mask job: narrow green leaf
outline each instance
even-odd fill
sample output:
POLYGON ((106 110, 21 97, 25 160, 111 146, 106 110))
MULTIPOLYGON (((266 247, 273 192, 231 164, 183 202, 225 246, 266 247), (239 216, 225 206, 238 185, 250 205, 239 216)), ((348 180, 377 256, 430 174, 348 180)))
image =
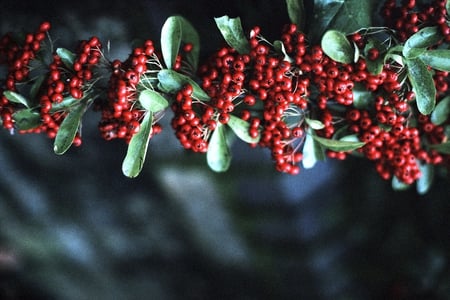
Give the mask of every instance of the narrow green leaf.
POLYGON ((161 50, 165 64, 168 69, 172 69, 175 63, 177 57, 181 42, 182 31, 181 24, 180 20, 175 16, 170 16, 165 22, 162 27, 161 32, 161 50))
POLYGON ((312 129, 308 127, 308 131, 304 143, 302 151, 303 155, 302 164, 305 169, 309 169, 314 167, 317 162, 325 160, 325 153, 324 149, 313 137, 314 134, 312 129))
POLYGON ((416 96, 416 101, 419 112, 425 115, 430 114, 433 110, 435 106, 436 100, 436 90, 431 72, 428 70, 426 65, 420 60, 416 58, 417 59, 409 59, 405 60, 408 68, 408 77, 410 81, 416 96))
POLYGON ((442 71, 450 72, 450 50, 442 49, 438 49, 434 50, 428 50, 422 53, 419 57, 419 59, 427 65, 433 68, 434 69, 442 71))
POLYGON ((321 121, 308 118, 305 118, 306 123, 310 126, 309 127, 315 130, 319 130, 324 128, 325 126, 321 121))
POLYGON ((327 55, 334 60, 345 64, 353 62, 354 56, 354 49, 352 45, 346 37, 345 34, 336 30, 329 30, 323 35, 321 43, 322 48, 326 55, 327 55))
POLYGON ((415 58, 425 52, 427 48, 434 45, 442 39, 442 36, 437 26, 432 27, 425 27, 420 30, 414 34, 410 37, 406 41, 403 48, 403 56, 410 59, 415 58))
POLYGON ((193 97, 203 101, 207 101, 211 98, 208 95, 194 80, 187 76, 179 73, 173 70, 168 69, 164 69, 159 71, 157 76, 159 81, 159 88, 164 92, 173 94, 177 92, 186 84, 190 84, 193 88, 193 97))
POLYGON ((83 102, 73 107, 62 122, 57 133, 54 143, 54 152, 59 155, 63 154, 69 149, 72 144, 77 132, 78 132, 81 122, 82 117, 86 110, 87 106, 87 102, 83 102))
POLYGON ((206 156, 208 165, 213 171, 218 172, 225 172, 229 168, 231 161, 231 154, 227 142, 225 132, 225 126, 219 124, 212 134, 210 139, 206 156))
POLYGON ((42 84, 47 77, 46 74, 40 74, 42 75, 38 76, 32 85, 30 89, 30 97, 31 99, 35 99, 37 96, 42 85, 42 84))
POLYGON ((12 116, 13 119, 15 123, 14 125, 16 129, 21 130, 27 130, 32 129, 38 127, 41 123, 41 117, 39 112, 35 111, 32 109, 23 109, 15 112, 12 116))
POLYGON ((138 97, 139 102, 142 106, 145 109, 152 112, 158 112, 163 110, 167 108, 169 105, 168 101, 159 93, 155 91, 151 90, 143 90, 139 95, 139 99, 138 97))
POLYGON ((76 105, 80 102, 80 99, 76 99, 71 96, 67 96, 69 97, 65 97, 62 102, 56 103, 52 103, 52 107, 50 111, 50 113, 54 113, 60 111, 66 111, 72 109, 70 108, 76 105))
POLYGON ((430 121, 436 125, 441 125, 447 121, 450 115, 450 96, 447 96, 438 102, 435 108, 431 114, 430 121))
POLYGON ((63 63, 67 68, 72 69, 76 58, 76 55, 69 50, 64 48, 57 48, 56 50, 56 54, 60 57, 63 63))
POLYGON ((284 60, 289 62, 293 62, 293 60, 287 53, 283 43, 279 40, 277 40, 273 42, 274 48, 277 52, 283 55, 284 55, 283 61, 284 60))
POLYGON ((313 135, 313 137, 315 140, 326 148, 336 152, 345 151, 351 151, 360 148, 366 144, 364 142, 356 141, 337 140, 329 139, 313 135))
POLYGON ((245 36, 241 23, 240 17, 234 18, 230 18, 226 15, 221 17, 215 18, 215 22, 221 33, 228 45, 235 49, 239 54, 245 54, 250 52, 250 46, 248 41, 245 36))
POLYGON ((250 143, 256 143, 258 142, 260 138, 260 134, 255 138, 251 137, 249 133, 250 125, 249 123, 245 121, 240 118, 230 114, 230 118, 227 124, 238 137, 245 142, 250 143))
POLYGON ((24 105, 24 106, 29 107, 29 100, 24 97, 24 96, 18 93, 13 91, 7 90, 8 91, 4 91, 3 94, 10 102, 12 102, 24 105))
POLYGON ((450 154, 450 142, 444 142, 446 143, 437 144, 433 144, 429 146, 430 148, 435 150, 439 152, 439 153, 446 154, 450 154))
POLYGON ((199 59, 200 49, 200 39, 199 35, 197 31, 189 21, 185 17, 177 16, 181 24, 182 32, 182 42, 186 43, 190 43, 194 46, 191 51, 185 55, 185 59, 192 68, 192 70, 194 73, 197 69, 199 59))
POLYGON ((396 191, 403 191, 411 187, 407 184, 399 180, 398 177, 394 176, 393 177, 391 182, 392 188, 396 191))
POLYGON ((433 182, 434 176, 434 166, 430 164, 425 164, 419 163, 419 168, 421 172, 421 175, 417 181, 416 189, 418 193, 422 195, 427 193, 429 190, 433 182))
POLYGON ((299 30, 304 30, 305 22, 305 10, 303 0, 286 0, 287 9, 289 18, 290 18, 291 23, 295 24, 297 25, 299 30))
POLYGON ((147 112, 144 117, 141 123, 139 131, 133 135, 129 143, 126 155, 123 161, 122 166, 122 171, 125 176, 132 178, 137 177, 141 171, 143 167, 145 159, 152 130, 153 115, 151 112, 147 112))

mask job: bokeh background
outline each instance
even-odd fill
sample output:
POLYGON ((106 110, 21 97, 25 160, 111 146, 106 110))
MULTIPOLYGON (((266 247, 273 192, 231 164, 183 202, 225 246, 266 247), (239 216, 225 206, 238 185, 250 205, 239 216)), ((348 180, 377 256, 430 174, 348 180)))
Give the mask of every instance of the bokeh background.
MULTIPOLYGON (((341 162, 329 160, 294 177, 274 172, 268 153, 237 142, 232 149, 234 158, 229 172, 217 175, 208 169, 204 156, 183 152, 166 123, 166 130, 151 141, 145 169, 137 179, 128 179, 121 174, 121 164, 127 147, 120 141, 107 142, 101 139, 96 127, 100 116, 90 111, 83 120, 83 145, 60 156, 53 154, 51 141, 40 135, 11 135, 3 129, 0 134, 0 299, 342 299, 450 299, 450 204, 448 179, 438 176, 429 194, 419 196, 414 189, 398 192, 392 191, 390 183, 380 180, 369 162, 356 158, 341 162)), ((204 56, 218 48, 223 43, 212 19, 225 14, 241 17, 244 27, 259 25, 269 41, 277 38, 282 25, 288 21, 284 1, 229 0, 149 1, 22 1, 0 0, 0 32, 23 29, 31 32, 44 19, 54 24, 50 34, 57 45, 72 48, 78 40, 97 35, 103 42, 110 41, 110 57, 124 59, 129 55, 132 40, 149 38, 158 41, 160 29, 165 19, 172 14, 181 14, 190 20, 200 33, 204 56)))

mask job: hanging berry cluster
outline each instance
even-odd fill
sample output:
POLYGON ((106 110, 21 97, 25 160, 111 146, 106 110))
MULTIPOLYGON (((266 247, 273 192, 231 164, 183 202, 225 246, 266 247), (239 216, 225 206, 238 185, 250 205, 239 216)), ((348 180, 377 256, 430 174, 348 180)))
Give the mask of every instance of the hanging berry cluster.
POLYGON ((300 164, 309 169, 326 157, 343 160, 349 155, 359 155, 371 161, 381 178, 392 181, 394 188, 403 189, 416 182, 419 193, 428 191, 436 167, 446 171, 450 165, 450 95, 448 91, 450 66, 450 32, 447 0, 436 0, 425 5, 416 4, 414 0, 403 1, 400 7, 396 1, 388 0, 381 7, 381 15, 385 20, 385 27, 364 26, 350 31, 344 24, 337 28, 324 28, 320 44, 311 44, 313 38, 301 27, 306 17, 302 0, 287 0, 287 6, 291 22, 282 28, 279 40, 271 42, 264 38, 259 27, 255 26, 246 34, 238 18, 221 17, 214 19, 226 43, 203 62, 199 62, 199 35, 189 21, 179 16, 168 18, 162 27, 160 51, 150 39, 134 49, 125 61, 105 57, 101 43, 97 37, 81 41, 74 53, 62 47, 54 49, 49 35, 50 23, 43 22, 36 32, 19 36, 9 33, 0 38, 0 66, 5 66, 1 86, 0 114, 3 127, 14 133, 44 133, 54 141, 54 153, 63 154, 73 145, 80 146, 82 142, 81 121, 89 106, 100 113, 99 131, 104 140, 123 139, 129 146, 121 169, 126 176, 136 177, 142 169, 150 138, 162 131, 159 122, 167 108, 173 111, 171 126, 183 149, 206 154, 207 164, 216 172, 226 171, 231 163, 230 144, 235 136, 252 147, 268 148, 277 171, 293 174, 300 173, 300 164))

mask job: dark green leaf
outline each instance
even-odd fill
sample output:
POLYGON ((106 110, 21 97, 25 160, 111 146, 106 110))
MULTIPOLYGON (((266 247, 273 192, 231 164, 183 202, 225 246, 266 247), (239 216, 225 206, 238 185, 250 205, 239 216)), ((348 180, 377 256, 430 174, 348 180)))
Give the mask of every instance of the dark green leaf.
POLYGON ((352 45, 343 33, 339 31, 335 30, 328 30, 322 37, 321 45, 324 51, 328 56, 334 60, 345 64, 353 62, 354 56, 354 49, 352 45))
POLYGON ((450 113, 450 96, 447 96, 438 102, 435 108, 431 114, 431 119, 430 117, 431 122, 435 124, 436 125, 441 125, 447 121, 449 117, 450 113))
POLYGON ((302 164, 305 169, 309 169, 313 167, 318 162, 316 161, 321 161, 325 160, 325 153, 324 149, 313 137, 313 130, 309 127, 308 130, 304 143, 302 151, 303 155, 302 164))
POLYGON ((260 135, 259 135, 255 138, 251 137, 249 133, 250 125, 249 123, 245 121, 240 118, 230 114, 230 118, 227 124, 238 137, 245 142, 250 143, 256 143, 260 140, 260 135))
POLYGON ((122 164, 122 171, 125 176, 132 178, 138 176, 142 169, 144 164, 145 159, 152 130, 153 115, 151 112, 147 112, 144 117, 141 123, 139 131, 133 135, 128 146, 127 152, 122 164))
POLYGON ((222 172, 227 171, 229 167, 231 162, 231 154, 228 146, 226 137, 225 132, 225 126, 219 124, 212 134, 210 139, 206 156, 208 165, 213 171, 218 172, 222 172))
POLYGON ((320 38, 329 27, 330 24, 337 14, 344 3, 344 0, 337 0, 325 1, 327 0, 319 1, 315 0, 314 3, 313 13, 307 15, 308 20, 305 24, 308 26, 307 30, 310 37, 313 43, 319 42, 320 38))
POLYGON ((426 194, 429 190, 432 184, 434 177, 434 166, 430 164, 424 164, 420 163, 419 166, 420 172, 421 170, 421 175, 417 181, 416 189, 419 194, 426 194))
POLYGON ((177 92, 186 84, 190 84, 193 88, 193 97, 203 101, 207 101, 211 98, 207 94, 194 80, 187 76, 179 73, 173 70, 168 69, 164 69, 159 71, 157 76, 159 81, 159 88, 164 92, 173 94, 177 92))
POLYGON ((422 53, 419 57, 425 64, 437 70, 450 72, 450 50, 441 49, 437 49, 435 50, 428 50, 422 53))
POLYGON ((444 143, 438 144, 434 144, 430 145, 430 149, 431 148, 439 152, 439 153, 446 154, 450 154, 450 142, 446 142, 444 143))
POLYGON ((441 35, 438 27, 434 26, 435 27, 425 27, 420 30, 414 34, 410 37, 408 39, 405 43, 403 49, 403 56, 406 58, 415 58, 421 54, 429 47, 434 45, 442 39, 442 35, 441 35))
POLYGON ((304 30, 305 22, 305 12, 303 0, 286 0, 287 9, 288 13, 291 23, 295 24, 297 25, 299 30, 304 30))
POLYGON ((7 90, 8 91, 4 91, 3 94, 10 102, 21 104, 27 107, 29 107, 29 100, 24 97, 24 96, 16 92, 7 90))
POLYGON ((185 59, 189 64, 194 72, 197 70, 198 63, 199 59, 200 47, 200 39, 199 35, 197 31, 189 21, 183 17, 177 16, 181 24, 182 32, 182 42, 186 43, 190 43, 194 46, 191 51, 185 55, 185 59))
POLYGON ((143 90, 139 95, 139 102, 143 108, 149 111, 154 112, 158 112, 163 110, 167 108, 169 105, 168 101, 159 93, 155 91, 151 90, 143 90))
POLYGON ((384 46, 381 43, 374 39, 369 38, 367 43, 364 49, 364 56, 366 57, 366 61, 367 69, 371 74, 377 75, 381 73, 383 69, 384 63, 384 54, 386 50, 384 46), (371 60, 367 58, 370 49, 371 49, 373 48, 377 49, 380 53, 379 57, 375 60, 371 60))
POLYGON ((240 18, 230 18, 226 15, 215 19, 216 24, 225 40, 230 47, 234 48, 237 52, 241 54, 245 54, 250 52, 250 46, 248 41, 246 38, 242 27, 240 18))
POLYGON ((56 49, 56 53, 61 59, 61 60, 66 67, 70 69, 72 69, 76 58, 76 55, 69 50, 64 48, 58 48, 56 49))
POLYGON ((358 83, 357 82, 352 90, 353 94, 353 105, 358 109, 367 109, 371 104, 374 98, 374 93, 368 91, 362 84, 358 83))
POLYGON ((15 128, 19 130, 27 130, 32 129, 38 127, 41 123, 41 118, 40 113, 31 109, 23 109, 15 112, 12 116, 15 123, 15 128))
POLYGON ((313 138, 319 143, 326 148, 330 150, 338 152, 343 151, 351 151, 360 148, 366 144, 364 142, 356 141, 350 141, 342 140, 337 140, 329 139, 313 135, 313 138))
POLYGON ((35 99, 37 96, 42 85, 42 84, 47 77, 46 74, 41 74, 43 75, 38 76, 31 87, 30 92, 30 97, 31 99, 35 99))
POLYGON ((58 130, 54 143, 54 152, 59 155, 63 154, 69 149, 72 144, 77 132, 78 132, 81 122, 82 117, 86 110, 87 106, 87 102, 83 102, 73 107, 62 122, 58 130))
POLYGON ((177 57, 181 42, 182 31, 181 24, 179 20, 176 16, 170 16, 165 22, 162 27, 161 32, 161 50, 163 57, 165 63, 167 68, 172 69, 175 63, 177 57))
POLYGON ((281 40, 277 40, 273 42, 274 48, 279 54, 285 55, 284 56, 283 60, 290 62, 293 62, 293 60, 287 53, 285 49, 284 45, 281 40))
POLYGON ((54 113, 60 111, 66 111, 71 109, 71 107, 79 103, 80 101, 80 99, 76 99, 71 96, 67 96, 69 97, 65 97, 62 102, 58 103, 52 103, 52 107, 50 111, 50 113, 54 113))
POLYGON ((406 59, 406 64, 408 68, 408 77, 410 81, 416 96, 416 100, 418 109, 422 114, 426 115, 430 114, 433 110, 435 106, 436 100, 436 90, 431 72, 427 68, 427 67, 421 60, 417 59, 406 59))

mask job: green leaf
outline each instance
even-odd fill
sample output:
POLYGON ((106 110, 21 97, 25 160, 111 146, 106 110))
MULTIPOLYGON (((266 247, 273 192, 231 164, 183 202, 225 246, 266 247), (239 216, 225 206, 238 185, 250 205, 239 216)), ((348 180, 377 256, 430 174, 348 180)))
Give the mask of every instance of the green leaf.
POLYGON ((375 39, 369 38, 367 43, 364 49, 364 55, 367 57, 369 50, 373 48, 377 49, 380 53, 379 57, 375 60, 371 60, 367 58, 366 59, 367 70, 372 74, 377 75, 381 73, 383 69, 384 63, 384 55, 382 55, 386 50, 384 46, 379 42, 375 39))
POLYGON ((445 154, 450 154, 450 142, 444 142, 446 143, 436 144, 429 145, 430 148, 435 150, 440 153, 445 154))
POLYGON ((144 117, 140 125, 140 128, 138 132, 132 136, 128 146, 127 152, 122 164, 122 171, 125 176, 132 178, 137 177, 141 171, 143 167, 145 159, 152 130, 153 115, 151 112, 147 112, 144 117))
POLYGON ((303 30, 305 25, 305 10, 303 0, 286 0, 287 9, 288 13, 291 23, 295 24, 297 25, 299 30, 303 30))
POLYGON ((172 69, 175 63, 177 57, 181 42, 182 31, 181 24, 178 18, 174 16, 167 19, 163 25, 161 31, 161 50, 163 58, 167 68, 172 69))
POLYGON ((442 71, 450 72, 450 50, 442 49, 437 49, 435 50, 428 50, 424 52, 419 56, 420 60, 426 64, 434 69, 442 71))
POLYGON ((418 193, 422 195, 427 193, 429 190, 432 184, 434 177, 434 166, 430 164, 425 164, 419 163, 419 168, 421 172, 421 175, 417 181, 416 189, 418 193))
POLYGON ((54 143, 54 152, 59 155, 63 154, 69 149, 72 144, 77 132, 78 132, 81 123, 81 119, 86 110, 87 106, 87 102, 83 102, 71 108, 73 109, 70 111, 62 122, 58 130, 54 143))
POLYGON ((410 189, 410 185, 403 182, 398 179, 398 177, 394 176, 393 177, 391 182, 392 188, 396 191, 403 191, 408 189, 409 187, 410 189))
POLYGON ((256 143, 258 142, 260 138, 260 134, 255 138, 251 137, 249 133, 250 125, 249 123, 245 121, 240 118, 230 114, 230 118, 227 124, 238 137, 245 142, 250 143, 256 143))
POLYGON ((425 52, 427 48, 434 45, 442 39, 442 34, 441 36, 438 26, 432 27, 425 27, 420 30, 414 34, 410 37, 406 41, 403 48, 403 56, 410 59, 415 58, 425 52))
POLYGON ((364 142, 356 141, 350 141, 342 140, 337 140, 329 139, 313 135, 313 138, 319 143, 326 148, 330 150, 338 152, 345 151, 351 151, 360 148, 366 144, 364 142))
POLYGON ((164 92, 174 94, 178 92, 184 85, 189 84, 193 87, 193 97, 203 101, 207 101, 211 98, 208 95, 194 80, 187 76, 179 73, 173 70, 168 69, 164 69, 159 71, 157 76, 159 81, 159 88, 164 92))
POLYGON ((42 74, 38 76, 32 85, 30 89, 30 97, 31 99, 35 99, 42 85, 42 84, 47 77, 46 74, 42 74))
POLYGON ((21 104, 27 107, 29 107, 29 100, 27 99, 22 95, 18 93, 13 91, 7 90, 8 91, 4 91, 3 94, 10 102, 21 104))
POLYGON ((408 68, 408 77, 410 81, 416 96, 416 101, 419 112, 425 115, 430 114, 433 110, 435 106, 436 100, 436 90, 431 72, 428 70, 426 65, 420 60, 416 58, 417 59, 406 59, 406 64, 408 68))
POLYGON ((216 24, 225 40, 230 47, 234 48, 237 52, 241 54, 245 54, 250 52, 250 46, 248 41, 245 36, 241 23, 240 17, 234 18, 230 18, 226 15, 221 17, 215 18, 216 24))
POLYGON ((16 111, 12 116, 12 117, 15 122, 15 128, 19 130, 27 130, 32 129, 38 127, 41 123, 41 117, 39 112, 35 111, 32 109, 24 109, 16 111))
POLYGON ((306 123, 310 126, 309 127, 315 130, 320 130, 324 128, 325 126, 322 122, 318 120, 314 120, 309 118, 305 118, 306 123))
POLYGON ((321 161, 325 160, 325 154, 324 149, 313 137, 314 134, 312 129, 308 127, 308 131, 304 143, 302 151, 303 155, 302 162, 303 168, 308 169, 313 168, 315 164, 319 161, 321 161))
POLYGON ((61 59, 61 60, 66 67, 70 69, 72 69, 76 58, 76 55, 69 50, 64 48, 58 48, 56 49, 56 53, 61 59))
POLYGON ((431 115, 430 119, 433 124, 437 125, 441 125, 447 121, 449 117, 450 113, 450 96, 447 96, 438 102, 435 108, 431 114, 431 115))
POLYGON ((328 29, 330 24, 337 14, 344 3, 344 0, 337 0, 325 1, 327 0, 319 1, 315 0, 314 2, 313 13, 307 15, 308 21, 307 19, 306 25, 308 26, 307 30, 309 35, 312 39, 312 43, 318 42, 316 39, 322 36, 324 32, 328 29))
POLYGON ((323 50, 328 56, 334 60, 345 64, 352 63, 354 58, 354 49, 352 45, 346 37, 344 33, 336 30, 328 30, 322 37, 321 45, 323 50))
POLYGON ((206 156, 208 165, 213 171, 218 172, 225 172, 229 168, 231 161, 231 154, 227 142, 225 132, 225 128, 222 124, 218 124, 217 128, 213 132, 210 139, 206 156))
POLYGON ((358 109, 367 109, 371 104, 375 96, 372 92, 368 91, 362 84, 358 83, 356 83, 352 90, 353 94, 353 105, 358 109))
POLYGON ((80 99, 76 99, 71 96, 67 96, 69 97, 65 97, 62 102, 56 103, 52 103, 52 107, 50 111, 50 113, 53 113, 61 111, 66 111, 72 109, 70 108, 76 105, 80 102, 80 99))
POLYGON ((139 95, 139 99, 138 97, 139 102, 142 106, 145 109, 152 112, 158 112, 163 110, 167 108, 169 105, 168 101, 159 93, 155 91, 151 90, 143 90, 139 95))
POLYGON ((284 45, 281 40, 277 40, 273 42, 274 49, 279 53, 283 55, 284 55, 283 61, 293 62, 293 60, 287 53, 284 45))

